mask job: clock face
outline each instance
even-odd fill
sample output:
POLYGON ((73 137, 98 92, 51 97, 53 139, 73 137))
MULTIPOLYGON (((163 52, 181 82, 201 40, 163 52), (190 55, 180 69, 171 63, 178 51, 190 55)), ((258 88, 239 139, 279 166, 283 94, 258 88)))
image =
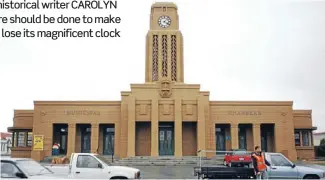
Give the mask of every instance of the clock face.
POLYGON ((170 17, 166 16, 160 16, 158 20, 158 23, 160 27, 165 28, 169 27, 171 23, 171 21, 170 17))

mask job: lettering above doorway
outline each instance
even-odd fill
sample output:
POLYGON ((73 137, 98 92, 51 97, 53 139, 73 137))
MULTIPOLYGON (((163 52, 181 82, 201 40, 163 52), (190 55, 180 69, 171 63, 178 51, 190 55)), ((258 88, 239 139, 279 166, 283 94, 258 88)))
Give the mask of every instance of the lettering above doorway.
POLYGON ((238 115, 253 116, 259 116, 263 114, 259 111, 228 111, 228 115, 238 115))
POLYGON ((65 115, 76 116, 98 116, 100 115, 100 111, 88 110, 65 110, 64 113, 65 115))

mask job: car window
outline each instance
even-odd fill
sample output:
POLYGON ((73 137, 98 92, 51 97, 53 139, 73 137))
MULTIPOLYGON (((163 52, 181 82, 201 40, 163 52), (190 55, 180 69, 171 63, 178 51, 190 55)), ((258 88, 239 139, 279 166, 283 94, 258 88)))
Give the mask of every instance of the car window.
POLYGON ((247 152, 245 151, 234 151, 233 155, 247 155, 247 152))
POLYGON ((33 176, 47 174, 51 174, 52 172, 47 168, 43 166, 39 163, 33 160, 27 159, 25 160, 17 160, 16 165, 23 171, 30 176, 33 176))
POLYGON ((285 159, 285 158, 280 155, 270 155, 271 159, 271 165, 274 166, 291 166, 291 163, 285 159))
POLYGON ((99 164, 101 163, 93 157, 88 155, 79 155, 77 159, 77 167, 80 168, 99 168, 98 165, 99 164))
POLYGON ((16 175, 17 172, 20 172, 18 168, 13 164, 9 162, 1 162, 1 178, 17 178, 16 175))

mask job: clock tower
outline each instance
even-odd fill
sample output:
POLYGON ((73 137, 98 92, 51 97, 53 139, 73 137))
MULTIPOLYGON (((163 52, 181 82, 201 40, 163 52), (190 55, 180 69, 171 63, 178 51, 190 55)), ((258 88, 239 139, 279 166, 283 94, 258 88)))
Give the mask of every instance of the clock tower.
POLYGON ((179 21, 178 16, 177 7, 174 3, 164 2, 160 2, 152 5, 151 9, 150 24, 150 29, 147 35, 146 44, 146 82, 154 82, 167 81, 183 83, 184 81, 183 56, 183 38, 181 33, 179 30, 179 21))

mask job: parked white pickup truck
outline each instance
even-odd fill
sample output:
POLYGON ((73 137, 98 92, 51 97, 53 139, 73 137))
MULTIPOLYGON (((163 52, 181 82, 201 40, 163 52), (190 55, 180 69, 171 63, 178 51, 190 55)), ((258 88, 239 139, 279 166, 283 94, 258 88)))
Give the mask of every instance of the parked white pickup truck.
POLYGON ((135 168, 119 166, 111 166, 109 161, 102 156, 96 154, 86 153, 73 153, 71 156, 70 165, 48 166, 44 166, 37 162, 31 159, 23 158, 1 158, 1 179, 18 179, 22 178, 35 179, 101 179, 140 179, 140 170, 135 168))
POLYGON ((109 161, 107 159, 100 155, 88 153, 73 153, 71 156, 69 167, 69 178, 86 179, 140 179, 140 170, 135 168, 120 166, 111 166, 109 161))

